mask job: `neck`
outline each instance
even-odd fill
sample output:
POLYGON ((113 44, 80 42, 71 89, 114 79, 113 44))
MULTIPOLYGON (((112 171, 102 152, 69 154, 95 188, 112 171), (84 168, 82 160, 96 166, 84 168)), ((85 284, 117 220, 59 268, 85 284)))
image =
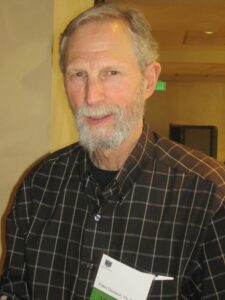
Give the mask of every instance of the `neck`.
POLYGON ((132 132, 128 138, 120 145, 116 148, 115 149, 97 150, 91 154, 91 159, 94 165, 101 169, 108 170, 118 170, 122 167, 132 151, 136 144, 140 136, 142 131, 143 123, 141 123, 137 125, 137 126, 132 132))

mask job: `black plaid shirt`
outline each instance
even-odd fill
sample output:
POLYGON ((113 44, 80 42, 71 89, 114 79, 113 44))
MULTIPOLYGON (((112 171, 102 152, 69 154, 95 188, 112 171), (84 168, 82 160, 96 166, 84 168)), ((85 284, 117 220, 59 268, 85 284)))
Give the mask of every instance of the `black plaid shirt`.
POLYGON ((87 155, 80 145, 76 144, 54 153, 31 172, 25 179, 17 193, 16 200, 7 221, 7 254, 4 271, 0 284, 0 295, 8 295, 10 299, 58 300, 89 299, 92 286, 101 255, 105 253, 118 260, 139 270, 175 278, 170 281, 155 281, 148 299, 225 299, 225 209, 224 205, 225 185, 225 170, 223 166, 212 159, 201 154, 187 149, 153 133, 145 124, 142 136, 124 166, 103 191, 97 184, 88 171, 87 155))

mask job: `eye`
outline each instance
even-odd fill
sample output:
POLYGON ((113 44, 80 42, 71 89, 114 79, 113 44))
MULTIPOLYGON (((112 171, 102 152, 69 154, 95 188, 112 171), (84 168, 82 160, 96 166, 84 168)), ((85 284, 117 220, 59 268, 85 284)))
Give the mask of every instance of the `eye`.
POLYGON ((86 72, 81 70, 76 70, 72 71, 68 73, 68 77, 72 79, 80 78, 83 79, 81 78, 86 78, 87 76, 86 72))
POLYGON ((86 77, 87 73, 86 75, 86 72, 82 71, 76 71, 71 75, 74 77, 86 77))
POLYGON ((109 76, 114 76, 119 74, 120 73, 116 70, 109 70, 108 73, 109 76))

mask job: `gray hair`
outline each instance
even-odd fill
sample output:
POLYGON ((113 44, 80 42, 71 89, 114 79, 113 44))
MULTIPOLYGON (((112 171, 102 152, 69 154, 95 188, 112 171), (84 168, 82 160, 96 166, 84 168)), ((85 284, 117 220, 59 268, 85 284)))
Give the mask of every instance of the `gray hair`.
POLYGON ((135 9, 129 8, 124 8, 118 7, 114 5, 108 4, 102 4, 104 5, 95 6, 85 11, 70 21, 61 35, 59 48, 60 60, 60 67, 62 72, 65 73, 65 57, 67 42, 69 38, 79 26, 95 21, 121 20, 126 24, 131 37, 133 43, 134 49, 141 72, 143 72, 148 64, 156 61, 158 57, 158 46, 151 32, 151 29, 149 23, 141 12, 135 9))

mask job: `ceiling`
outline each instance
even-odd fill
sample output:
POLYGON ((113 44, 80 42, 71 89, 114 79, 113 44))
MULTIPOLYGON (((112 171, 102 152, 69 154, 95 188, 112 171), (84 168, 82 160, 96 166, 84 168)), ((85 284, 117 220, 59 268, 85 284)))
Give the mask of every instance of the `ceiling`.
POLYGON ((198 78, 211 80, 212 77, 219 80, 225 80, 225 0, 129 0, 105 0, 96 2, 114 3, 126 5, 126 6, 139 8, 145 15, 149 21, 154 35, 159 44, 160 62, 162 65, 162 78, 168 80, 181 79, 194 79, 198 78))

